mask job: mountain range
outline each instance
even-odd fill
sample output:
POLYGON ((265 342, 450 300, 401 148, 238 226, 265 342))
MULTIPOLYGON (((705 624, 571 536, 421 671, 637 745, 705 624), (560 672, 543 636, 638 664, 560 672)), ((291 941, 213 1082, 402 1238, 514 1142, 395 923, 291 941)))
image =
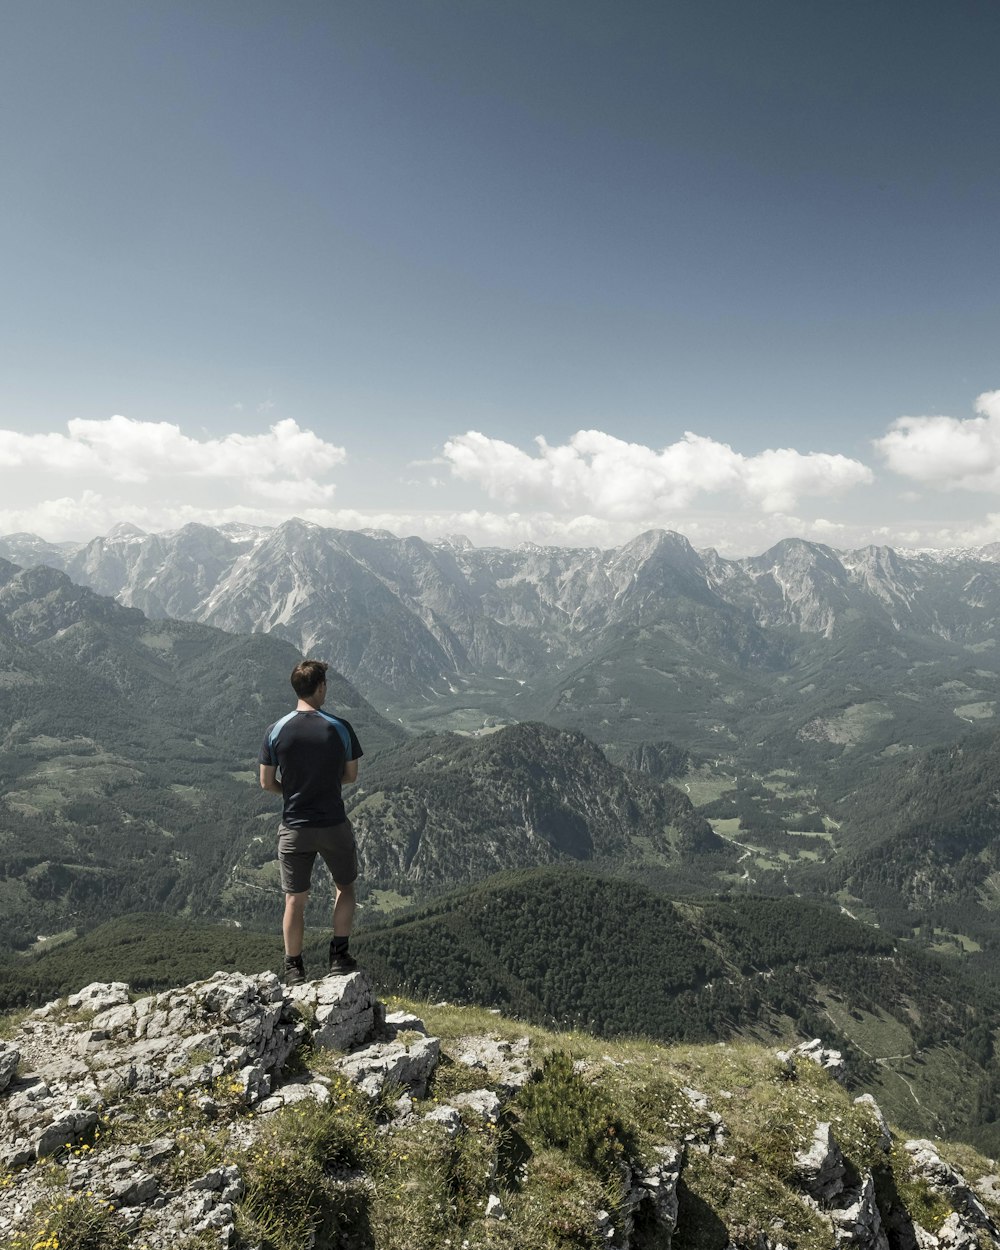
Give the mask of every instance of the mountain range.
MULTIPOLYGON (((0 892, 5 903, 0 942, 21 949, 37 938, 88 928, 97 920, 127 911, 197 914, 244 924, 271 919, 278 905, 274 837, 280 806, 257 785, 256 758, 264 728, 290 706, 289 674, 298 650, 271 634, 233 635, 200 624, 149 618, 42 565, 26 571, 0 560, 0 892)), ((651 775, 614 766, 594 743, 578 733, 536 724, 510 725, 476 738, 445 732, 412 738, 373 709, 343 677, 328 671, 329 705, 352 721, 366 751, 360 784, 346 793, 357 832, 365 887, 416 897, 505 869, 576 860, 638 872, 685 864, 703 886, 712 880, 696 867, 703 855, 729 864, 734 855, 676 787, 651 775)), ((667 744, 645 752, 647 765, 667 757, 667 744)), ((317 906, 329 900, 329 885, 320 873, 317 906)))
POLYGON ((889 754, 956 739, 968 726, 993 721, 1000 695, 996 626, 1000 595, 1000 547, 942 553, 900 553, 884 546, 845 552, 797 539, 786 539, 761 556, 726 560, 713 550, 697 551, 679 533, 651 531, 618 548, 476 548, 460 537, 434 543, 377 532, 341 531, 292 520, 272 530, 191 525, 170 534, 147 534, 125 524, 86 544, 49 544, 29 534, 0 538, 0 554, 20 563, 44 563, 148 616, 196 621, 236 633, 271 633, 328 660, 374 704, 413 728, 470 729, 489 721, 539 720, 585 733, 615 754, 660 738, 751 766, 798 760, 837 779, 889 754))

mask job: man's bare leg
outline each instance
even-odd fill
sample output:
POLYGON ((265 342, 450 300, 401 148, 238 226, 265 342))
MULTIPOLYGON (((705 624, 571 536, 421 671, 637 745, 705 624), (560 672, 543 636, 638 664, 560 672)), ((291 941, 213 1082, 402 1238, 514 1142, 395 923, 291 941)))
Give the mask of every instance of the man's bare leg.
POLYGON ((298 893, 286 893, 283 921, 283 933, 285 953, 287 957, 299 957, 302 953, 304 938, 304 920, 305 908, 309 898, 309 891, 298 893))
POLYGON ((346 938, 351 934, 356 905, 355 885, 353 883, 343 886, 336 886, 336 897, 333 912, 333 933, 335 938, 346 938))

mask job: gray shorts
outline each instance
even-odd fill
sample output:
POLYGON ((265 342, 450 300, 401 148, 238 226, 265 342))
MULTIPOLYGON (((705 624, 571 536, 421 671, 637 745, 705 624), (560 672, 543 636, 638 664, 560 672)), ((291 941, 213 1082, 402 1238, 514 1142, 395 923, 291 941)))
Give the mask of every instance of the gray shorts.
POLYGON ((302 893, 310 889, 312 870, 317 854, 321 854, 329 869, 336 885, 345 886, 354 882, 358 875, 357 851, 353 828, 349 820, 338 825, 289 828, 283 824, 279 825, 278 854, 282 890, 287 893, 302 893))

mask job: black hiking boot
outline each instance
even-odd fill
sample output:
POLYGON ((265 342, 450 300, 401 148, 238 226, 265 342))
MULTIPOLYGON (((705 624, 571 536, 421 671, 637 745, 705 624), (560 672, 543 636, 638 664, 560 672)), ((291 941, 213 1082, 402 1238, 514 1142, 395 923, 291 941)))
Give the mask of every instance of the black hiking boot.
POLYGON ((301 957, 296 957, 290 958, 286 957, 285 961, 283 978, 285 986, 292 986, 301 984, 305 982, 304 966, 301 957))
POLYGON ((347 975, 357 970, 359 966, 357 960, 347 951, 334 953, 331 949, 329 964, 329 975, 347 975))

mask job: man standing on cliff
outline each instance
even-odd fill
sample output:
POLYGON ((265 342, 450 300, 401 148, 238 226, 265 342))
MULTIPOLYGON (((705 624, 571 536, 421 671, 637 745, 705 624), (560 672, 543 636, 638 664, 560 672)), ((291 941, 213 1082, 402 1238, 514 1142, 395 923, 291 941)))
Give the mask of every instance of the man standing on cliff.
POLYGON ((327 694, 326 662, 306 659, 297 665, 290 676, 298 701, 295 709, 268 727, 259 757, 261 787, 283 797, 283 816, 279 827, 278 856, 285 906, 283 922, 285 957, 284 981, 290 986, 305 981, 303 960, 304 916, 316 854, 321 854, 330 869, 336 889, 328 971, 343 976, 359 966, 348 950, 355 908, 355 882, 359 871, 353 828, 347 818, 342 797, 342 784, 356 782, 362 748, 349 722, 321 710, 327 694))

